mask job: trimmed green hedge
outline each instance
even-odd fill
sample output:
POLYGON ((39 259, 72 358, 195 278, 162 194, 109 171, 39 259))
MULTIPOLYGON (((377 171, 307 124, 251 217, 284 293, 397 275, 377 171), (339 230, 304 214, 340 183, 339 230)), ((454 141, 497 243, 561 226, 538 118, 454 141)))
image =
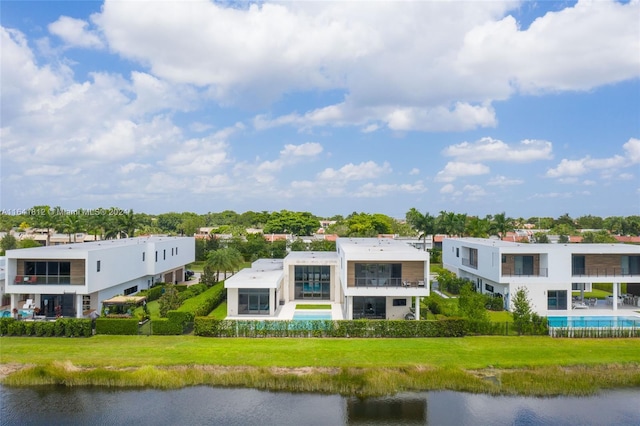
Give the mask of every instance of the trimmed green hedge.
POLYGON ((365 338, 398 338, 421 337, 463 337, 466 333, 467 325, 465 319, 450 319, 435 321, 374 320, 342 320, 334 321, 330 320, 318 321, 248 321, 218 320, 206 317, 195 317, 194 334, 198 336, 209 337, 342 337, 365 338))
POLYGON ((96 334, 117 335, 138 335, 138 319, 121 318, 96 318, 96 334))
MULTIPOLYGON (((172 321, 168 319, 154 319, 151 323, 152 334, 157 335, 178 335, 182 334, 183 330, 183 326, 181 323, 172 321)), ((169 312, 175 312, 174 310, 169 312)))
POLYGON ((48 337, 88 337, 92 335, 91 328, 91 320, 87 319, 71 318, 61 318, 54 321, 21 321, 10 318, 2 318, 0 321, 0 335, 5 336, 25 336, 48 337))
POLYGON ((220 283, 210 288, 203 284, 197 284, 192 286, 187 290, 182 292, 181 295, 197 294, 184 302, 178 309, 167 312, 167 316, 166 320, 169 324, 162 322, 156 325, 157 320, 152 321, 152 333, 160 335, 168 334, 171 335, 184 333, 190 330, 196 316, 206 316, 224 300, 226 295, 223 283, 220 283))

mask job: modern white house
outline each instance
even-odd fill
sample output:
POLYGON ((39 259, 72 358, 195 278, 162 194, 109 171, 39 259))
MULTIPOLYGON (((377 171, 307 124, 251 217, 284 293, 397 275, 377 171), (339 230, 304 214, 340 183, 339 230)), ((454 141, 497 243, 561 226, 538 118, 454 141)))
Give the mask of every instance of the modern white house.
POLYGON ((477 291, 503 298, 506 310, 512 308, 512 297, 519 287, 526 287, 533 309, 542 316, 550 311, 564 311, 587 308, 588 304, 572 304, 572 291, 590 291, 593 283, 608 283, 612 285, 612 299, 606 303, 612 310, 616 310, 625 303, 629 304, 636 303, 638 298, 631 294, 621 294, 621 283, 627 283, 627 293, 637 292, 635 296, 640 295, 640 246, 627 244, 536 244, 509 242, 493 239, 467 238, 446 238, 443 242, 442 260, 445 268, 472 282, 477 291))
POLYGON ((117 295, 129 295, 148 288, 159 282, 184 282, 185 265, 195 260, 195 242, 193 237, 153 236, 110 240, 13 250, 7 250, 6 255, 5 278, 5 294, 9 296, 11 309, 40 309, 40 315, 55 316, 57 306, 63 317, 82 317, 92 310, 101 310, 103 301, 117 295))
POLYGON ((262 260, 254 263, 250 269, 243 270, 226 281, 229 318, 240 318, 245 315, 260 315, 273 318, 290 319, 279 316, 284 307, 297 303, 330 303, 338 306, 343 319, 369 318, 374 319, 404 319, 414 309, 413 317, 419 318, 419 298, 429 296, 429 252, 417 249, 406 242, 386 238, 337 238, 336 252, 291 252, 282 260, 262 260))

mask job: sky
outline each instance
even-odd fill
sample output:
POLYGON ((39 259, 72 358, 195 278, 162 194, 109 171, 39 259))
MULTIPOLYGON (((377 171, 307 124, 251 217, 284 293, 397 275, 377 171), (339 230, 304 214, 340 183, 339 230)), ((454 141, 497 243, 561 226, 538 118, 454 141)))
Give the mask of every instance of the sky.
POLYGON ((624 216, 640 214, 640 1, 322 1, 262 2, 185 0, 181 1, 0 1, 0 209, 6 214, 45 204, 71 210, 112 206, 144 213, 303 210, 324 217, 355 212, 381 213, 402 219, 411 207, 434 215, 446 211, 482 216, 504 212, 510 217, 558 216, 624 216))

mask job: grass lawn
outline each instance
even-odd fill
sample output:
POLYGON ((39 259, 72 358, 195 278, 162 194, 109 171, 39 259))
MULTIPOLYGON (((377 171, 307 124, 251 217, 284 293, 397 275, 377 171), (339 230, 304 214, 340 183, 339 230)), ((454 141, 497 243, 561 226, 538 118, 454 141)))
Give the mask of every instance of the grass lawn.
POLYGON ((329 304, 296 304, 296 309, 320 310, 327 310, 331 309, 331 305, 329 304))
POLYGON ((208 315, 208 317, 220 320, 224 320, 226 318, 227 314, 227 301, 225 300, 208 315))
POLYGON ((415 366, 456 367, 465 369, 502 368, 640 363, 640 339, 554 339, 545 336, 507 337, 490 336, 455 338, 403 339, 323 339, 305 338, 221 339, 190 336, 115 336, 100 335, 89 338, 56 338, 2 337, 2 364, 13 363, 45 364, 68 360, 79 366, 102 366, 123 367, 153 365, 160 366, 197 364, 202 365, 276 367, 402 367, 415 366), (43 340, 46 340, 47 351, 41 351, 43 340))
POLYGON ((186 269, 195 271, 196 272, 203 272, 205 261, 196 261, 187 265, 186 269))
MULTIPOLYGON (((593 291, 589 292, 584 291, 584 296, 585 298, 589 298, 606 299, 608 295, 609 296, 613 294, 612 293, 607 291, 597 289, 593 289, 593 291)), ((574 291, 573 293, 572 291, 572 296, 580 296, 580 291, 574 291)))
POLYGON ((513 322, 513 319, 511 313, 507 311, 487 311, 491 322, 513 322))

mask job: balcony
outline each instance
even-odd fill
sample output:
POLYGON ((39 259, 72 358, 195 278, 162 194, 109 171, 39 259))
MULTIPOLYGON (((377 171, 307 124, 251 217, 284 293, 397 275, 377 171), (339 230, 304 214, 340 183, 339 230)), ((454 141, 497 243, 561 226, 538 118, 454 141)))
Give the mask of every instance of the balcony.
POLYGON ((400 287, 411 288, 424 287, 425 283, 424 278, 415 278, 411 279, 405 278, 355 278, 354 287, 377 288, 393 288, 400 287))
POLYGON ((462 265, 468 267, 475 269, 478 269, 477 260, 477 259, 462 258, 462 265))
POLYGON ((509 268, 503 267, 502 272, 502 276, 505 277, 509 276, 512 277, 548 277, 548 268, 539 268, 537 271, 533 270, 529 270, 525 268, 509 268))
POLYGON ((17 275, 14 280, 14 284, 19 285, 85 285, 85 276, 69 275, 17 275))
POLYGON ((572 276, 577 277, 636 277, 640 276, 640 271, 635 271, 628 268, 614 267, 596 267, 592 268, 572 268, 572 276))

